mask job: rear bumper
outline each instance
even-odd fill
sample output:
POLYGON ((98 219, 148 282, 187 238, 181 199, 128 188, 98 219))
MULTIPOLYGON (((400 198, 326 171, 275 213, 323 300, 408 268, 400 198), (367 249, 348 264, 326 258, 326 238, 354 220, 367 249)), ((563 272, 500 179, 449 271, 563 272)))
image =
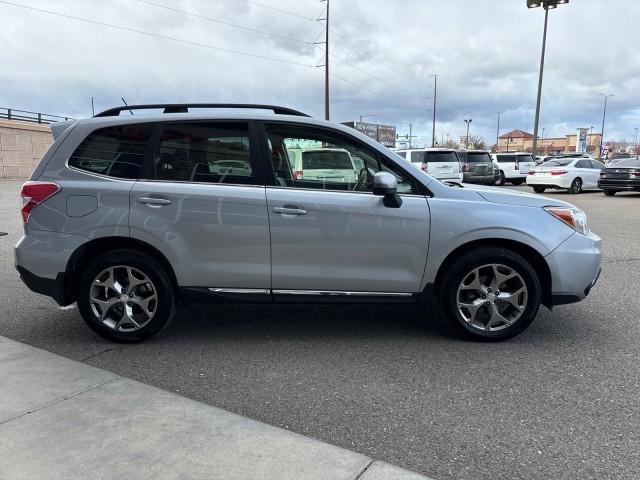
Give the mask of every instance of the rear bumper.
POLYGON ((601 238, 592 232, 585 236, 576 232, 546 257, 550 269, 552 280, 552 305, 558 305, 577 302, 585 298, 589 293, 598 280, 601 270, 601 238))
POLYGON ((65 290, 65 273, 58 273, 55 279, 52 279, 38 276, 21 266, 16 266, 19 275, 25 285, 31 290, 36 293, 48 296, 54 299, 59 305, 64 306, 68 305, 72 302, 67 294, 65 290))
POLYGON ((573 178, 564 176, 545 176, 543 177, 535 175, 528 175, 526 181, 527 185, 536 186, 541 186, 549 188, 559 188, 566 189, 570 188, 573 178))
POLYGON ((635 179, 633 180, 614 180, 604 179, 598 181, 598 187, 604 190, 629 191, 640 191, 640 180, 635 179))
POLYGON ((485 175, 474 175, 467 173, 463 173, 463 183, 470 183, 485 184, 494 182, 495 177, 493 173, 485 175))

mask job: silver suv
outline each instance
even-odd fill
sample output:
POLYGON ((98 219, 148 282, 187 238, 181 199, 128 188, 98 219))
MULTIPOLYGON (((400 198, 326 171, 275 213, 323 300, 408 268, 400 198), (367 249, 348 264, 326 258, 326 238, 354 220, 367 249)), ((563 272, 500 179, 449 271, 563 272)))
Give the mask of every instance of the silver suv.
POLYGON ((458 332, 480 339, 504 339, 521 333, 534 319, 541 303, 549 308, 585 299, 600 273, 601 239, 589 230, 585 214, 569 203, 528 194, 443 183, 420 171, 383 146, 348 127, 311 118, 288 108, 259 105, 194 104, 186 105, 141 105, 110 109, 91 118, 53 126, 55 141, 22 189, 24 235, 15 248, 15 265, 25 284, 33 291, 53 297, 62 306, 75 302, 88 325, 100 335, 120 343, 147 340, 170 322, 178 306, 189 302, 310 303, 427 303, 435 296, 445 317, 458 332), (357 176, 296 177, 290 150, 314 147, 359 159, 357 176), (272 109, 274 114, 245 114, 211 113, 214 108, 272 109), (120 111, 136 110, 164 108, 163 113, 119 117, 120 111))

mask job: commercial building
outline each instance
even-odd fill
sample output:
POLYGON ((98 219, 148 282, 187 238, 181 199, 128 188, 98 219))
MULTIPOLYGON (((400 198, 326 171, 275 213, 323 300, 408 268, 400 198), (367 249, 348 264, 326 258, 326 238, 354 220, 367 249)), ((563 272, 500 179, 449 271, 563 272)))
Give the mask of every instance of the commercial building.
MULTIPOLYGON (((589 153, 596 153, 600 144, 601 133, 588 133, 588 129, 581 128, 574 134, 568 134, 562 137, 538 138, 537 154, 567 153, 583 151, 589 153)), ((519 151, 531 152, 533 147, 533 134, 520 130, 514 130, 499 136, 497 150, 498 152, 519 151)))

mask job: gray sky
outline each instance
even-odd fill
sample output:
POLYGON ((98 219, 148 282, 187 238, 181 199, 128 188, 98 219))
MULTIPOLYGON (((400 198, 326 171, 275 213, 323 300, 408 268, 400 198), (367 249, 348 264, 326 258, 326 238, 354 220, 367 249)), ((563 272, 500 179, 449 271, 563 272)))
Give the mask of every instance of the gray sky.
MULTIPOLYGON (((12 0, 10 2, 205 45, 197 46, 21 8, 0 2, 0 106, 80 117, 90 115, 90 96, 95 96, 97 111, 119 104, 122 96, 130 103, 165 102, 248 102, 281 104, 323 116, 323 68, 323 47, 312 44, 323 39, 323 23, 312 20, 322 15, 325 4, 317 0, 56 0, 12 0), (274 34, 268 35, 161 8, 153 3, 274 34), (215 47, 284 61, 275 61, 209 48, 215 47)), ((368 120, 394 124, 412 122, 420 143, 431 141, 432 74, 438 74, 437 138, 449 134, 457 140, 465 131, 464 118, 472 118, 471 133, 483 135, 489 144, 495 143, 497 112, 501 112, 501 134, 514 128, 532 132, 544 13, 542 9, 527 10, 525 0, 331 0, 331 45, 332 121, 349 121, 366 114, 376 114, 368 120)), ((640 122, 640 52, 636 35, 640 24, 640 3, 636 0, 571 0, 550 13, 541 118, 546 137, 574 133, 576 127, 601 128, 603 99, 597 93, 614 93, 607 110, 606 139, 631 140, 640 122)), ((409 129, 399 125, 399 134, 409 129)))

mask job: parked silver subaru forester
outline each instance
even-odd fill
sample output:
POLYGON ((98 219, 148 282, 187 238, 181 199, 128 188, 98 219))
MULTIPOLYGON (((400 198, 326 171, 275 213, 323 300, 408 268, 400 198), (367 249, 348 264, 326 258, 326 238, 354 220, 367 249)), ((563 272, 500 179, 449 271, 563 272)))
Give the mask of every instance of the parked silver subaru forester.
POLYGON ((549 308, 585 299, 600 273, 601 239, 589 230, 585 214, 569 203, 512 191, 442 183, 415 168, 378 143, 348 127, 311 118, 288 108, 260 105, 176 104, 130 106, 108 110, 88 119, 53 125, 55 141, 22 189, 24 235, 15 248, 15 265, 25 284, 33 291, 53 297, 60 306, 76 302, 87 324, 100 335, 118 342, 134 342, 152 337, 174 317, 177 306, 188 302, 311 303, 426 303, 435 297, 448 321, 458 332, 480 339, 505 339, 521 333, 533 320, 541 303, 549 308), (294 168, 291 158, 299 156, 317 172, 310 178, 294 168), (268 109, 274 114, 227 114, 215 108, 268 109), (163 113, 121 117, 119 112, 160 108, 163 113))

